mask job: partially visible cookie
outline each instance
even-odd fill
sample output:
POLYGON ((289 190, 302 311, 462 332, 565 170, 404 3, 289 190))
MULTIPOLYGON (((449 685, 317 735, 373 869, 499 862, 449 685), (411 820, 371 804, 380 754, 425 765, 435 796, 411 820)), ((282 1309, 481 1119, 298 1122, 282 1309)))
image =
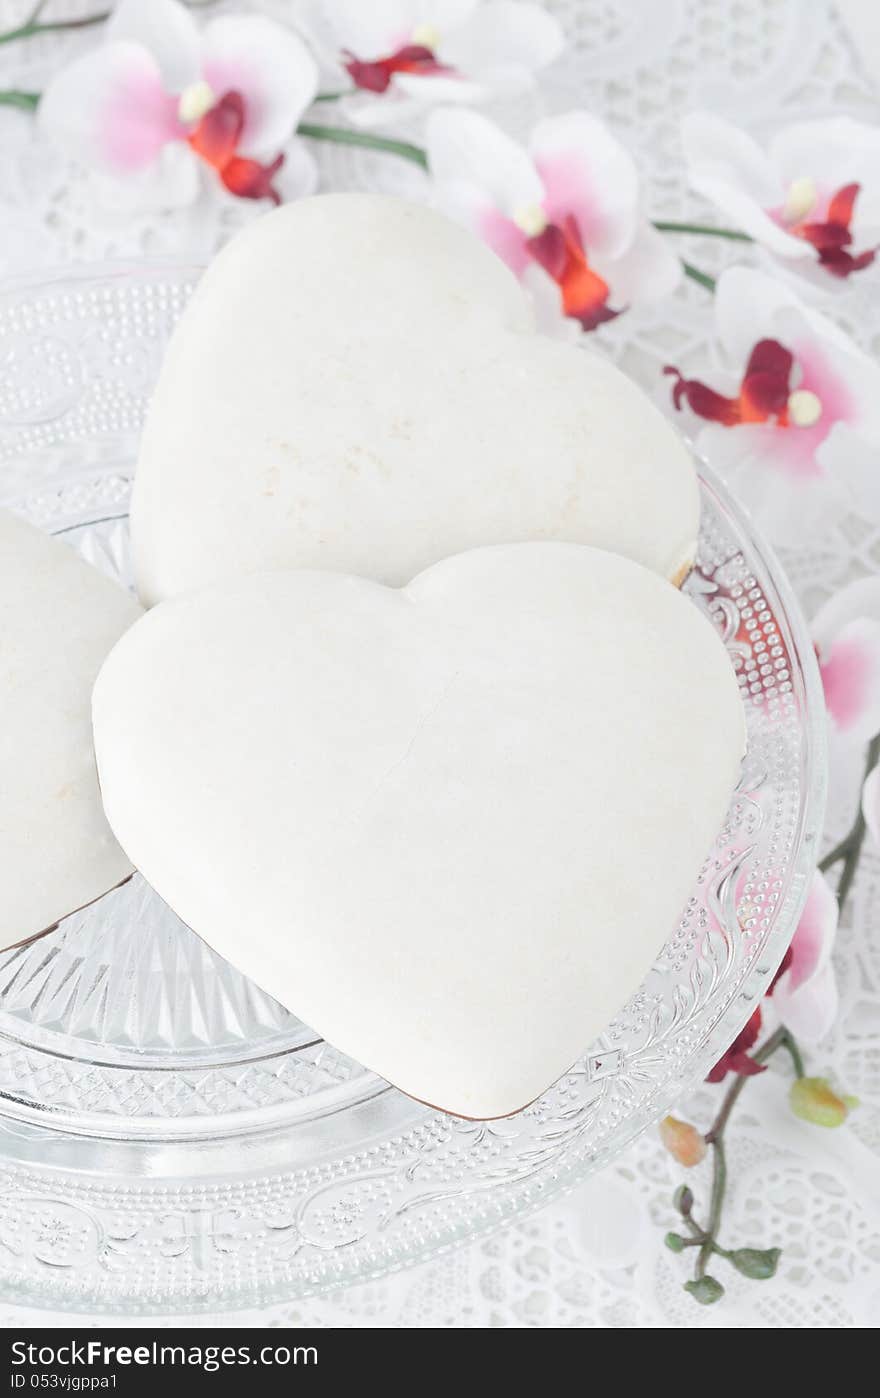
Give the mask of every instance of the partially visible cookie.
POLYGON ((92 684, 108 651, 140 614, 138 603, 123 589, 78 557, 71 548, 5 511, 0 511, 0 856, 0 948, 11 946, 47 929, 69 913, 99 897, 132 873, 130 864, 110 832, 101 805, 91 734, 90 709, 92 684))

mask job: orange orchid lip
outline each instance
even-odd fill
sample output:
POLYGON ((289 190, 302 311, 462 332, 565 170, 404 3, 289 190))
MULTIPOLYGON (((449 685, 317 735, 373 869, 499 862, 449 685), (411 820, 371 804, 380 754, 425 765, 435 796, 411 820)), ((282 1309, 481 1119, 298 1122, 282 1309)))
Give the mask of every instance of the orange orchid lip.
POLYGON ((284 163, 284 155, 280 154, 268 165, 236 154, 245 124, 246 108, 242 94, 233 90, 224 94, 216 104, 207 111, 187 138, 190 146, 196 154, 217 171, 225 187, 238 197, 252 199, 268 198, 277 205, 281 203, 281 196, 271 181, 284 163))
POLYGON ((788 231, 810 243, 817 250, 819 263, 834 275, 843 278, 870 265, 875 259, 878 248, 866 250, 857 254, 849 250, 852 240, 851 223, 856 203, 861 187, 859 183, 850 183, 837 191, 830 200, 826 219, 822 221, 798 223, 790 227, 788 231))
POLYGON ((557 283, 560 288, 565 315, 579 321, 584 330, 590 330, 617 317, 622 311, 607 306, 610 289, 607 283, 589 264, 576 219, 568 214, 560 224, 549 223, 540 233, 528 239, 526 245, 531 256, 557 283))
POLYGON ((347 50, 343 55, 345 68, 357 87, 379 94, 386 92, 394 75, 399 72, 423 76, 452 75, 454 70, 438 61, 432 49, 424 45, 411 44, 403 46, 387 57, 371 61, 361 60, 347 50))
POLYGON ((664 366, 663 373, 677 377, 672 392, 674 407, 680 411, 683 399, 696 415, 724 426, 732 426, 747 423, 762 423, 774 419, 779 426, 787 426, 791 375, 794 364, 794 355, 775 339, 765 339, 758 342, 752 350, 737 397, 726 397, 698 380, 685 378, 679 369, 671 365, 664 366))

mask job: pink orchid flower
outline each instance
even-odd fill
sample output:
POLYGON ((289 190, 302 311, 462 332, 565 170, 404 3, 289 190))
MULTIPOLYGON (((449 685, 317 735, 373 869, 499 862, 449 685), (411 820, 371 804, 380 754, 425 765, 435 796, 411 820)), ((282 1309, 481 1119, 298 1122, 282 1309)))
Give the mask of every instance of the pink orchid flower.
MULTIPOLYGON (((817 871, 814 875, 804 909, 790 945, 767 993, 778 1018, 798 1040, 809 1043, 818 1042, 828 1033, 837 1015, 839 999, 831 957, 838 921, 837 900, 823 876, 817 871)), ((744 1028, 708 1074, 706 1080, 711 1083, 722 1082, 730 1072, 740 1076, 753 1076, 766 1070, 751 1054, 763 1028, 762 1008, 758 1006, 744 1028)))
POLYGON ((838 923, 838 903, 827 882, 820 873, 815 872, 807 900, 792 941, 769 992, 777 1016, 799 1041, 817 1043, 829 1032, 837 1015, 839 999, 831 956, 838 923))
POLYGON ((371 125, 409 117, 428 104, 477 103, 527 89, 533 85, 536 73, 554 61, 563 50, 564 39, 560 24, 540 5, 523 0, 371 0, 321 0, 319 21, 329 47, 359 92, 357 98, 346 102, 346 113, 355 124, 371 125))
POLYGON ((869 577, 851 583, 831 598, 818 612, 811 625, 811 631, 819 663, 831 731, 837 737, 862 746, 880 731, 880 577, 869 577))
MULTIPOLYGON (((172 205, 190 202, 199 193, 199 168, 212 168, 229 191, 242 198, 281 201, 274 179, 286 157, 281 152, 317 91, 318 69, 301 40, 289 30, 261 16, 222 16, 199 30, 190 12, 175 0, 120 0, 107 24, 103 43, 66 66, 49 84, 39 105, 42 128, 74 161, 104 175, 141 181, 146 199, 172 205)), ((314 162, 298 142, 287 152, 290 193, 310 193, 317 183, 314 162)))
POLYGON ((798 270, 827 285, 870 267, 880 244, 880 127, 867 126, 845 117, 798 124, 783 129, 771 140, 767 152, 743 130, 707 111, 686 115, 682 131, 689 183, 727 218, 778 257, 791 260, 798 270))
POLYGON ((631 157, 599 120, 582 111, 539 121, 525 148, 480 113, 450 109, 433 112, 427 124, 428 161, 437 205, 476 232, 529 288, 546 329, 567 324, 591 331, 637 302, 650 302, 668 295, 679 279, 680 265, 661 237, 641 216, 638 173, 631 157))
POLYGON ((768 275, 742 266, 725 270, 718 282, 715 301, 716 333, 728 367, 713 375, 713 385, 685 376, 673 365, 665 371, 674 376, 673 403, 678 410, 686 407, 705 424, 696 435, 697 446, 723 474, 733 478, 741 494, 773 539, 781 543, 802 543, 809 533, 826 528, 853 507, 880 517, 880 367, 830 321, 803 304, 792 291, 768 275))

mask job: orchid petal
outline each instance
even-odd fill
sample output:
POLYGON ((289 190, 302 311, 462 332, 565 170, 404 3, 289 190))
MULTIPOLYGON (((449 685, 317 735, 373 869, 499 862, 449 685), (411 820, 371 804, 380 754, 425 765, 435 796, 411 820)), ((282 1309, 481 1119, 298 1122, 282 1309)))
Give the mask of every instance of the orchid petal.
POLYGON ((190 12, 174 0, 119 0, 107 24, 105 34, 107 41, 137 44, 146 49, 156 62, 166 91, 178 93, 198 79, 200 73, 198 29, 190 12))
POLYGON ((787 435, 770 423, 730 428, 709 424, 698 434, 697 448, 736 490, 772 541, 781 545, 802 546, 805 539, 825 532, 846 514, 849 503, 846 491, 837 479, 821 467, 808 473, 798 473, 782 450, 787 435))
POLYGON ((788 975, 782 977, 774 990, 773 1002, 780 1019, 798 1040, 812 1044, 821 1041, 833 1026, 839 1008, 839 996, 833 967, 829 964, 801 988, 793 993, 787 985, 788 975))
POLYGON ((444 103, 452 105, 475 104, 484 101, 493 94, 484 83, 453 74, 431 73, 426 74, 398 72, 391 78, 391 90, 407 98, 416 98, 420 103, 438 106, 444 103))
POLYGON ((414 13, 413 26, 429 24, 439 32, 441 41, 446 33, 456 30, 470 21, 474 13, 481 5, 481 0, 414 0, 412 8, 414 13))
POLYGON ((417 21, 418 6, 411 0, 355 0, 322 0, 322 18, 331 26, 340 49, 351 53, 359 59, 369 61, 386 57, 407 42, 417 21))
POLYGON ((132 43, 113 42, 92 50, 62 69, 50 82, 40 102, 39 120, 50 138, 75 161, 105 174, 125 174, 143 169, 153 163, 166 143, 184 135, 177 119, 177 101, 164 90, 158 65, 145 48, 132 43))
POLYGON ((771 206, 780 194, 779 178, 773 164, 755 140, 739 127, 706 110, 699 110, 685 114, 681 126, 681 135, 689 176, 708 174, 738 188, 761 207, 771 206))
MULTIPOLYGON (((435 206, 457 222, 470 229, 500 257, 517 277, 523 278, 532 265, 526 235, 511 219, 502 214, 483 191, 474 186, 450 181, 436 187, 434 200, 435 206)), ((559 304, 559 288, 541 269, 537 269, 550 284, 555 302, 559 304)))
POLYGON ((412 41, 420 26, 429 26, 437 31, 441 41, 446 33, 467 22, 479 0, 323 0, 324 17, 332 27, 340 48, 363 60, 371 61, 387 57, 404 45, 412 41))
POLYGON ((766 211, 784 202, 784 189, 772 164, 759 147, 743 130, 709 112, 695 112, 687 115, 682 122, 682 137, 690 186, 716 206, 739 228, 781 256, 795 258, 815 258, 811 245, 781 229, 766 211))
POLYGON ((869 518, 880 519, 880 471, 878 467, 878 446, 845 424, 837 424, 819 450, 818 457, 824 467, 835 476, 847 491, 853 511, 869 518))
POLYGON ((880 576, 871 576, 859 579, 848 584, 835 593, 818 611, 810 624, 811 635, 820 652, 829 647, 848 624, 861 619, 870 619, 880 624, 880 576))
POLYGON ((634 240, 622 256, 612 260, 596 257, 595 262, 596 270, 605 278, 611 289, 610 303, 618 309, 641 304, 650 305, 672 294, 682 277, 681 263, 660 233, 649 224, 645 223, 638 227, 634 240))
POLYGON ((424 115, 426 105, 418 98, 405 97, 397 87, 395 78, 388 92, 378 97, 366 92, 358 91, 353 95, 344 99, 340 104, 341 113, 352 125, 362 130, 389 129, 415 121, 424 115))
POLYGON ((811 632, 817 649, 830 718, 838 734, 855 741, 867 741, 880 730, 880 578, 872 577, 858 580, 844 587, 821 608, 811 624, 811 632))
POLYGON ((585 112, 577 111, 545 119, 536 126, 530 142, 530 151, 546 192, 544 208, 549 220, 561 223, 566 215, 574 215, 583 244, 591 257, 619 257, 632 243, 637 228, 639 192, 638 172, 630 154, 611 134, 603 122, 585 112))
POLYGON ((274 153, 289 139, 305 109, 311 104, 317 91, 319 78, 317 65, 301 39, 292 31, 262 15, 220 17, 205 27, 202 49, 202 70, 205 78, 218 98, 230 91, 238 91, 245 100, 245 123, 238 151, 246 156, 274 153))
POLYGON ((564 36, 558 21, 543 8, 526 0, 489 0, 473 9, 467 20, 447 33, 440 19, 434 21, 441 35, 437 53, 440 60, 465 75, 516 74, 522 82, 528 82, 532 74, 552 63, 563 52, 564 36))
POLYGON ((839 910, 837 900, 823 875, 818 870, 814 873, 806 902, 791 944, 788 967, 773 986, 773 1004, 782 1022, 798 1037, 813 1042, 823 1038, 833 1024, 838 1009, 838 997, 831 956, 838 925, 839 910))
POLYGON ((822 444, 817 456, 821 465, 829 465, 827 432, 830 420, 840 423, 880 446, 880 364, 864 353, 834 322, 802 303, 793 290, 772 276, 741 265, 723 271, 716 289, 715 313, 719 337, 732 363, 742 366, 758 338, 776 338, 794 353, 805 383, 817 392, 823 407, 823 421, 810 440, 802 429, 787 434, 791 450, 804 449, 808 444, 822 444))
POLYGON ((876 846, 880 849, 880 766, 875 766, 864 782, 861 805, 867 828, 876 846))
MULTIPOLYGON (((578 322, 565 314, 559 286, 545 270, 535 262, 529 262, 521 276, 523 285, 529 295, 533 307, 536 326, 542 333, 555 339, 570 343, 574 343, 581 339, 583 332, 578 322)), ((515 270, 511 261, 505 258, 509 265, 515 270)))
POLYGON ((880 729, 880 622, 861 618, 848 623, 820 653, 820 666, 829 718, 839 734, 857 742, 869 741, 880 729))
POLYGON ((770 157, 780 175, 784 187, 805 176, 815 181, 821 196, 828 197, 851 182, 861 186, 855 207, 852 228, 856 241, 880 231, 880 127, 866 125, 847 117, 834 118, 795 124, 784 129, 775 136, 770 146, 770 157))
POLYGON ((791 958, 788 970, 780 980, 786 981, 789 994, 798 991, 829 963, 837 929, 839 911, 837 901, 826 879, 817 871, 813 876, 807 899, 791 944, 791 958))
POLYGON ((294 139, 285 147, 285 161, 276 178, 276 184, 285 203, 296 199, 307 197, 315 193, 319 182, 319 173, 317 163, 305 143, 299 139, 294 139))
POLYGON ((441 110, 432 114, 427 125, 427 147, 429 168, 442 193, 442 185, 468 186, 474 191, 474 206, 481 200, 484 207, 495 209, 507 219, 513 219, 519 212, 540 207, 544 193, 543 184, 528 153, 500 128, 479 113, 460 110, 441 110))
POLYGON ((185 141, 173 141, 163 146, 155 161, 142 169, 127 173, 122 180, 117 175, 94 174, 87 194, 108 225, 157 210, 165 212, 182 209, 194 203, 203 189, 201 163, 185 141))
POLYGON ((798 304, 796 296, 777 279, 745 266, 734 266, 725 270, 718 279, 715 295, 715 317, 717 330, 723 349, 733 364, 739 368, 744 366, 755 343, 760 339, 772 338, 773 318, 778 307, 798 304))

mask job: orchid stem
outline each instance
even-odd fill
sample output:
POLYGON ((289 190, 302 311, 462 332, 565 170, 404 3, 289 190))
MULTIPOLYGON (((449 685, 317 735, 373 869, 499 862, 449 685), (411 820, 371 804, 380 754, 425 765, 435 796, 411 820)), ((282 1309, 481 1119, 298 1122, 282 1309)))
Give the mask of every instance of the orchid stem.
POLYGON ((427 152, 421 147, 409 142, 398 140, 344 127, 332 126, 303 122, 297 128, 299 135, 316 140, 371 149, 398 156, 408 160, 426 171, 428 167, 427 152))
POLYGON ((719 237, 728 240, 750 243, 755 240, 746 233, 736 230, 706 225, 664 220, 653 220, 653 225, 658 231, 672 233, 719 237))
MULTIPOLYGON (((825 872, 838 862, 843 861, 836 892, 839 912, 843 911, 858 868, 866 832, 866 823, 860 798, 855 819, 849 831, 819 863, 818 867, 821 872, 825 872)), ((868 746, 864 774, 859 790, 880 760, 880 733, 873 738, 868 746)))
MULTIPOLYGON (((720 1108, 705 1138, 713 1152, 713 1170, 709 1220, 704 1231, 693 1221, 688 1221, 693 1233, 702 1233, 702 1241, 695 1268, 695 1276, 698 1280, 704 1276, 712 1254, 716 1252, 723 1256, 729 1255, 718 1243, 717 1238, 720 1226, 727 1184, 727 1166, 724 1145, 724 1133, 734 1108, 748 1081, 746 1076, 738 1075, 726 1092, 720 1108)), ((787 1028, 780 1026, 752 1056, 756 1063, 765 1064, 781 1047, 790 1054, 796 1077, 802 1078, 806 1073, 798 1044, 787 1028)))
POLYGON ((40 100, 40 93, 18 90, 0 91, 0 105, 10 106, 29 111, 35 110, 40 100))
POLYGON ((682 265, 685 275, 709 291, 714 293, 716 286, 716 280, 708 274, 702 271, 686 260, 682 259, 682 265))
POLYGON ((716 1239, 720 1224, 727 1179, 726 1159, 722 1142, 720 1138, 713 1140, 713 1172, 710 1211, 705 1241, 701 1245, 695 1268, 695 1277, 699 1279, 705 1275, 706 1269, 716 1246, 716 1239))
MULTIPOLYGON (((41 21, 40 17, 46 8, 47 0, 39 0, 28 19, 19 26, 0 34, 0 45, 50 33, 71 32, 90 28, 102 24, 111 17, 112 10, 105 10, 77 18, 41 21)), ((190 8, 200 8, 216 2, 214 0, 184 0, 190 8)))
POLYGON ((22 40, 42 34, 80 30, 96 26, 106 21, 110 16, 111 11, 105 11, 78 18, 44 22, 39 19, 43 6, 39 4, 30 17, 24 24, 0 34, 0 45, 22 40))

